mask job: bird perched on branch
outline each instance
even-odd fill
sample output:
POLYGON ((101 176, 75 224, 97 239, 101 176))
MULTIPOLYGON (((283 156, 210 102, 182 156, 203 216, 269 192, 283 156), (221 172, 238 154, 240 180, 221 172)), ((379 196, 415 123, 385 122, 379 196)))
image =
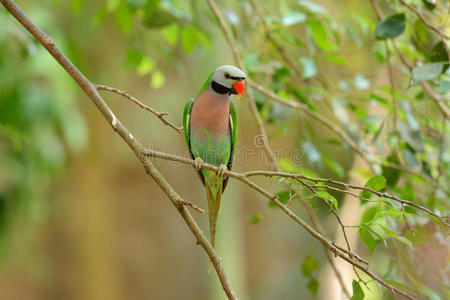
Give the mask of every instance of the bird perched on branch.
POLYGON ((243 93, 245 88, 245 74, 238 68, 228 65, 224 65, 212 72, 203 85, 196 98, 191 98, 185 106, 183 118, 183 125, 186 142, 199 176, 206 189, 208 204, 210 228, 210 242, 214 248, 216 225, 220 209, 222 194, 228 182, 228 177, 224 176, 224 172, 231 169, 237 136, 237 120, 236 109, 230 99, 230 95, 235 95, 239 98, 243 93), (219 167, 217 172, 201 169, 203 162, 219 167))

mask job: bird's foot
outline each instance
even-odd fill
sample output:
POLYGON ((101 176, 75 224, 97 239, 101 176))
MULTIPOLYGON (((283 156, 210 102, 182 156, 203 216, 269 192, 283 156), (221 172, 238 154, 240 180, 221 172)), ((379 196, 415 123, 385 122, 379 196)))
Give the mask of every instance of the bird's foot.
POLYGON ((196 159, 195 157, 194 164, 194 168, 198 171, 200 171, 203 165, 204 165, 204 161, 199 157, 197 157, 196 159))
POLYGON ((217 174, 219 177, 223 177, 224 176, 226 171, 228 171, 227 166, 223 164, 221 164, 218 169, 217 172, 217 174))

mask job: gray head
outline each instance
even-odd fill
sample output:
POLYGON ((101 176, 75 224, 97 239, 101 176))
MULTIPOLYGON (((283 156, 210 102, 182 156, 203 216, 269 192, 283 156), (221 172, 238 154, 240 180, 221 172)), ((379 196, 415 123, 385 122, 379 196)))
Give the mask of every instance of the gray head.
POLYGON ((246 77, 245 73, 238 68, 230 65, 224 65, 217 68, 211 78, 211 83, 210 88, 219 93, 223 94, 227 93, 232 94, 242 95, 244 91, 245 86, 244 81, 246 77))

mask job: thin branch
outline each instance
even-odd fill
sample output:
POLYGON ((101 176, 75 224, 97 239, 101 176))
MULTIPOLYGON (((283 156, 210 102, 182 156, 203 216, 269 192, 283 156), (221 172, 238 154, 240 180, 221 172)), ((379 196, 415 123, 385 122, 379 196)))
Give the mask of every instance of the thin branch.
POLYGON ((178 127, 173 124, 167 120, 166 121, 166 116, 169 114, 164 112, 159 112, 152 108, 144 104, 132 96, 127 93, 126 91, 103 85, 98 84, 94 84, 94 85, 97 90, 102 90, 107 91, 118 94, 119 95, 129 100, 130 100, 136 104, 140 107, 150 112, 160 119, 164 124, 176 130, 177 132, 181 134, 183 133, 183 129, 182 127, 178 127))
MULTIPOLYGON (((446 119, 450 119, 450 110, 442 100, 433 90, 427 82, 423 81, 422 80, 421 84, 424 90, 431 98, 435 102, 439 109, 445 117, 446 119)), ((410 63, 401 50, 398 46, 395 40, 393 38, 392 42, 395 49, 400 58, 401 62, 411 71, 413 69, 414 65, 410 63)), ((382 20, 383 16, 380 9, 377 4, 376 0, 370 0, 370 2, 376 15, 378 21, 382 20)), ((403 4, 418 14, 419 17, 422 16, 414 7, 408 4, 403 0, 399 0, 403 4)), ((427 19, 421 18, 424 23, 429 26, 425 21, 427 19)), ((429 27, 434 29, 439 30, 433 26, 429 27)))
MULTIPOLYGON (((343 278, 332 258, 330 252, 327 248, 324 248, 326 257, 328 262, 333 270, 338 281, 341 286, 344 293, 350 300, 351 295, 348 290, 343 278)), ((309 203, 303 201, 302 203, 313 225, 320 234, 324 235, 324 231, 316 215, 312 209, 309 203)), ((350 251, 342 250, 340 249, 345 249, 341 247, 337 248, 346 253, 351 257, 352 253, 350 251)), ((348 246, 348 241, 344 230, 344 232, 346 241, 348 246)), ((332 245, 336 246, 333 242, 332 245)))
POLYGON ((328 179, 320 178, 315 178, 311 177, 301 174, 295 174, 284 172, 257 171, 256 171, 251 171, 242 173, 245 177, 258 176, 281 177, 296 179, 300 179, 307 180, 314 182, 322 182, 334 184, 342 187, 355 189, 369 192, 379 197, 389 198, 390 199, 403 204, 411 206, 423 211, 439 220, 442 224, 449 228, 450 228, 450 224, 446 223, 443 219, 447 217, 440 216, 435 213, 427 208, 416 203, 408 200, 404 200, 397 197, 384 192, 377 191, 371 188, 363 187, 342 182, 329 178, 328 179))
POLYGON ((183 200, 146 156, 142 154, 144 148, 138 141, 117 118, 98 93, 95 85, 88 80, 56 46, 53 40, 46 35, 37 25, 33 23, 15 3, 14 1, 8 0, 0 0, 4 7, 40 42, 55 59, 71 76, 78 84, 97 107, 110 125, 122 138, 129 146, 137 156, 147 172, 161 188, 179 212, 197 240, 209 256, 220 280, 223 288, 229 299, 237 299, 236 295, 224 271, 221 260, 218 256, 206 237, 203 233, 186 207, 186 201, 183 200))
MULTIPOLYGON (((304 221, 293 212, 284 204, 279 201, 277 195, 273 194, 250 180, 246 177, 257 175, 265 175, 270 176, 270 174, 281 173, 279 172, 253 171, 254 172, 239 173, 231 171, 225 171, 223 175, 241 181, 267 198, 282 210, 285 214, 302 227, 320 242, 325 247, 333 253, 362 271, 379 283, 387 288, 394 294, 398 293, 409 299, 416 299, 415 297, 391 285, 382 279, 377 275, 368 269, 367 265, 363 264, 359 261, 354 261, 355 255, 348 251, 342 251, 340 247, 336 247, 333 243, 304 221)), ((196 164, 194 160, 184 157, 156 151, 151 149, 145 149, 142 154, 151 157, 164 159, 170 161, 179 162, 193 166, 199 169, 204 169, 216 172, 220 169, 213 165, 202 162, 200 164, 196 164)), ((286 174, 293 175, 288 177, 294 178, 295 174, 285 173, 286 174)), ((318 179, 321 180, 329 180, 334 181, 331 179, 318 179)), ((307 179, 311 177, 309 177, 302 175, 307 179)))
POLYGON ((446 105, 439 95, 437 95, 428 83, 423 81, 421 83, 425 91, 432 99, 434 101, 445 117, 446 119, 450 119, 450 110, 446 105))
POLYGON ((400 3, 414 13, 421 19, 423 23, 433 31, 439 35, 444 39, 450 39, 450 36, 447 35, 443 32, 436 26, 431 23, 421 12, 412 5, 408 3, 404 0, 399 0, 400 3))
POLYGON ((266 36, 269 41, 274 45, 281 57, 290 68, 294 70, 297 74, 302 74, 296 65, 286 53, 285 49, 279 44, 273 35, 271 30, 268 27, 265 21, 263 16, 264 14, 262 9, 259 4, 256 0, 250 0, 250 2, 254 9, 258 17, 260 22, 262 25, 266 36))
POLYGON ((350 147, 364 159, 370 167, 370 163, 366 156, 365 152, 340 128, 331 122, 326 118, 316 113, 310 109, 304 104, 296 102, 292 100, 287 100, 283 99, 274 93, 270 91, 261 85, 253 81, 248 79, 249 85, 262 94, 266 96, 272 100, 276 102, 294 109, 303 111, 308 115, 321 123, 333 132, 344 140, 350 147))

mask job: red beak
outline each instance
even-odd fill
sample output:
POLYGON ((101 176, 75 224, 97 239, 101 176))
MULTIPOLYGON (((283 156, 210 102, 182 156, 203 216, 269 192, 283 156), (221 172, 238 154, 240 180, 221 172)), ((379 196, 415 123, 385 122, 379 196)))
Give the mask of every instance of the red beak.
POLYGON ((238 81, 233 84, 233 88, 235 89, 238 94, 238 98, 240 98, 244 92, 245 88, 245 83, 242 79, 241 81, 238 81))

